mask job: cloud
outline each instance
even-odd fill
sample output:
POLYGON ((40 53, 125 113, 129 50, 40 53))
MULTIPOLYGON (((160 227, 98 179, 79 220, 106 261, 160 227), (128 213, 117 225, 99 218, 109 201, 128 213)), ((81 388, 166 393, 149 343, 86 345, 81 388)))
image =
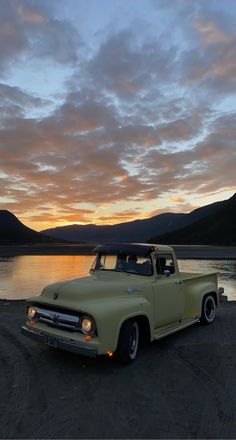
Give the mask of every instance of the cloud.
POLYGON ((1 5, 0 28, 0 76, 6 76, 8 69, 12 69, 16 62, 24 57, 27 61, 27 57, 38 59, 43 57, 62 64, 68 63, 75 65, 78 61, 78 51, 83 45, 82 41, 77 31, 72 24, 65 20, 62 21, 51 16, 51 9, 41 2, 36 3, 32 1, 20 0, 2 0, 1 5))
POLYGON ((112 215, 100 216, 99 219, 99 223, 104 224, 114 224, 132 221, 138 219, 140 219, 140 214, 142 217, 142 215, 139 211, 139 209, 134 209, 136 210, 127 210, 119 212, 116 212, 112 215))
POLYGON ((8 62, 15 56, 17 56, 25 50, 28 46, 28 41, 22 26, 17 18, 17 12, 14 7, 14 2, 10 0, 3 0, 1 4, 0 27, 0 69, 4 70, 8 62))
MULTIPOLYGON (((122 148, 117 148, 115 143, 111 146, 104 146, 105 132, 94 138, 91 131, 91 143, 89 135, 81 136, 68 135, 67 130, 56 125, 58 131, 50 126, 48 121, 42 121, 39 125, 30 121, 26 121, 4 131, 2 138, 4 144, 0 147, 3 151, 6 144, 2 169, 9 177, 5 180, 6 195, 14 197, 20 192, 25 201, 36 197, 39 206, 50 199, 57 206, 68 206, 75 201, 82 203, 111 203, 129 200, 150 200, 158 197, 165 192, 172 191, 176 186, 187 192, 196 191, 202 192, 213 191, 219 188, 219 180, 226 189, 232 182, 234 170, 234 127, 235 121, 233 117, 230 123, 229 118, 220 118, 211 126, 215 131, 202 142, 197 145, 193 150, 168 154, 151 148, 145 149, 138 143, 139 155, 133 157, 134 148, 131 137, 129 144, 122 148), (137 175, 129 175, 129 171, 126 167, 129 157, 136 166, 137 175), (16 186, 13 178, 18 175, 20 179, 16 186), (23 145, 19 149, 19 134, 23 145), (228 147, 229 153, 225 154, 228 147)), ((137 143, 137 138, 134 133, 134 139, 137 143)), ((48 118, 53 124, 52 118, 48 118)))
POLYGON ((78 33, 70 23, 60 21, 56 19, 51 19, 43 22, 37 28, 29 31, 29 36, 31 48, 36 57, 46 57, 62 64, 70 64, 75 65, 78 61, 78 49, 82 47, 83 45, 82 41, 78 33))
MULTIPOLYGON (((61 221, 88 221, 94 217, 94 210, 69 214, 75 201, 81 204, 88 203, 95 206, 102 203, 111 204, 132 201, 138 203, 159 198, 164 194, 172 193, 176 188, 187 193, 198 192, 204 194, 217 191, 221 188, 230 188, 234 179, 234 161, 235 117, 231 115, 215 119, 208 128, 209 134, 191 150, 168 152, 162 145, 158 135, 173 140, 186 139, 186 132, 176 131, 176 121, 155 127, 141 126, 120 126, 119 116, 115 107, 108 112, 105 105, 100 107, 101 112, 95 110, 97 103, 89 102, 75 106, 71 103, 65 104, 51 116, 40 121, 32 119, 12 118, 1 132, 1 168, 7 177, 1 180, 5 189, 1 196, 12 198, 11 209, 18 213, 22 208, 30 211, 33 202, 39 210, 50 200, 53 208, 57 213, 54 218, 67 209, 67 215, 60 217, 61 221)), ((111 216, 118 221, 131 220, 131 213, 127 213, 111 216)), ((109 216, 103 216, 100 221, 109 222, 109 216)), ((190 207, 183 203, 180 209, 185 210, 190 207)), ((32 222, 38 220, 38 216, 31 218, 32 222)))
POLYGON ((194 121, 194 119, 190 117, 185 118, 187 117, 181 119, 167 123, 166 123, 159 127, 159 132, 160 136, 163 140, 179 142, 178 141, 189 139, 195 136, 198 132, 201 126, 200 118, 199 117, 197 121, 194 121))
POLYGON ((88 68, 88 72, 93 81, 100 87, 105 90, 117 95, 120 99, 131 99, 146 88, 147 83, 151 86, 159 81, 166 81, 168 77, 172 77, 173 67, 175 55, 174 48, 163 50, 156 40, 146 42, 138 45, 132 32, 126 30, 118 33, 108 38, 101 46, 89 64, 88 68))
POLYGON ((46 101, 38 97, 33 96, 30 94, 22 90, 18 87, 9 86, 5 84, 0 84, 0 99, 1 117, 2 119, 9 118, 11 119, 15 117, 24 117, 26 112, 39 107, 45 105, 46 101))
POLYGON ((179 196, 175 196, 169 199, 170 202, 179 203, 184 203, 185 201, 185 199, 183 197, 179 196))
POLYGON ((76 223, 74 224, 81 223, 90 223, 91 215, 94 215, 95 210, 91 210, 81 209, 73 210, 73 208, 70 208, 70 213, 64 213, 62 208, 62 212, 58 213, 59 212, 52 212, 50 209, 46 210, 41 210, 41 213, 36 215, 29 215, 27 219, 33 222, 48 223, 56 224, 54 223, 76 223))
POLYGON ((50 222, 91 222, 95 217, 97 222, 123 221, 163 211, 155 208, 160 198, 170 200, 169 209, 178 212, 192 210, 186 196, 203 196, 233 189, 235 180, 235 137, 236 109, 232 98, 230 110, 224 106, 226 93, 235 91, 235 31, 231 23, 232 19, 225 14, 221 17, 208 7, 186 1, 178 3, 175 11, 171 2, 152 2, 160 29, 154 33, 155 23, 150 19, 150 31, 147 23, 140 27, 146 31, 140 34, 137 22, 122 30, 106 29, 95 46, 88 51, 72 21, 60 19, 62 12, 58 3, 12 0, 3 2, 0 29, 0 69, 6 74, 14 70, 15 61, 20 58, 27 64, 27 60, 46 59, 54 64, 58 62, 63 70, 66 65, 74 66, 62 92, 63 97, 48 114, 43 112, 46 102, 44 96, 32 94, 27 87, 14 86, 5 80, 0 86, 1 107, 0 146, 0 194, 3 206, 36 222, 41 222, 46 215, 50 222), (104 203, 111 214, 99 216, 96 209, 104 203), (34 109, 42 109, 40 116, 35 116, 34 109), (164 21, 160 23, 159 12, 164 21), (73 209, 75 202, 80 206, 73 209))
POLYGON ((198 208, 198 206, 196 206, 188 202, 185 202, 177 204, 173 201, 172 203, 168 203, 166 206, 161 209, 157 209, 153 211, 146 213, 146 217, 149 218, 162 214, 170 212, 173 213, 189 213, 198 208))
POLYGON ((36 6, 31 4, 27 2, 19 2, 14 4, 16 4, 16 12, 18 16, 23 22, 28 23, 35 25, 36 24, 43 23, 45 19, 44 16, 36 6))
POLYGON ((231 92, 235 90, 236 74, 236 39, 235 22, 230 16, 224 15, 207 10, 201 10, 192 22, 193 30, 199 41, 199 45, 192 50, 186 52, 183 56, 183 69, 185 73, 186 83, 192 85, 200 85, 209 90, 212 88, 218 97, 220 93, 231 92))

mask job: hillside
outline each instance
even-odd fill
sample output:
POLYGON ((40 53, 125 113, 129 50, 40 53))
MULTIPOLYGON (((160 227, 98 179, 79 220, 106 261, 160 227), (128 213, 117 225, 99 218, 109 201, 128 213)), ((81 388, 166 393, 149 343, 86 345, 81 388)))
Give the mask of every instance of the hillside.
POLYGON ((27 227, 21 222, 17 218, 14 214, 6 210, 0 210, 0 245, 17 244, 44 243, 54 243, 56 240, 45 235, 39 232, 37 232, 27 227))
POLYGON ((149 241, 154 243, 183 244, 188 244, 225 245, 236 245, 236 193, 231 198, 222 202, 217 206, 217 210, 209 215, 187 226, 176 231, 152 237, 149 241))
POLYGON ((221 202, 217 202, 200 208, 188 214, 180 213, 165 213, 146 219, 112 225, 96 225, 92 224, 84 225, 71 225, 49 229, 42 231, 45 234, 60 239, 83 243, 97 243, 132 242, 146 242, 151 236, 162 235, 166 233, 186 226, 216 211, 220 205, 221 202))
POLYGON ((144 242, 148 241, 153 242, 179 244, 220 244, 225 245, 236 244, 236 223, 235 219, 236 209, 236 194, 228 200, 211 204, 197 209, 188 214, 167 213, 161 214, 151 218, 113 225, 100 226, 91 224, 85 225, 72 225, 46 230, 41 232, 37 232, 27 227, 17 219, 15 215, 8 211, 4 210, 0 210, 0 245, 14 244, 61 243, 66 241, 92 244, 96 243, 135 242, 144 242))

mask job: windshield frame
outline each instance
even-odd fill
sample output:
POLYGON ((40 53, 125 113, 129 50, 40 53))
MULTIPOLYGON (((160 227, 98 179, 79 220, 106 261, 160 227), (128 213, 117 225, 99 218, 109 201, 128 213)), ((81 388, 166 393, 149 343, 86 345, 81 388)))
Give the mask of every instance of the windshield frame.
POLYGON ((154 275, 154 269, 152 260, 151 255, 146 255, 145 257, 142 255, 134 255, 134 253, 129 252, 128 254, 114 253, 107 253, 103 252, 101 253, 97 253, 90 270, 93 274, 94 271, 99 272, 116 272, 120 273, 136 275, 141 276, 147 276, 149 277, 154 275), (115 259, 113 266, 109 266, 111 265, 112 258, 115 259), (103 267, 106 265, 107 263, 107 267, 103 267))

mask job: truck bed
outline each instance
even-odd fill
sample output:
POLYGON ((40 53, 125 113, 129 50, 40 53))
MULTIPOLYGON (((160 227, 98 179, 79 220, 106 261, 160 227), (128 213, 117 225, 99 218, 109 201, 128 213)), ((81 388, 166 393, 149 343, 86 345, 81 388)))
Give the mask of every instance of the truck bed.
POLYGON ((181 272, 180 277, 182 280, 185 293, 187 297, 195 292, 198 295, 203 295, 206 293, 215 293, 217 297, 217 302, 219 305, 219 300, 218 277, 218 272, 214 272, 206 274, 202 273, 197 273, 181 272))
POLYGON ((183 281, 193 279, 200 278, 204 277, 204 279, 207 277, 218 276, 218 272, 213 272, 205 274, 206 273, 200 273, 180 272, 180 275, 183 281))

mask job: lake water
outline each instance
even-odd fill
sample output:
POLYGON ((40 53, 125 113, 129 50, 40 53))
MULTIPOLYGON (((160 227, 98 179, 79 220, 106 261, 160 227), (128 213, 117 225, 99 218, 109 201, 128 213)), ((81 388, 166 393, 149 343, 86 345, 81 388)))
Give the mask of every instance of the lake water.
MULTIPOLYGON (((24 299, 35 295, 39 295, 43 287, 48 284, 64 279, 84 276, 88 273, 95 256, 17 256, 13 257, 0 257, 0 299, 24 299)), ((181 271, 206 273, 209 271, 217 271, 220 273, 219 284, 224 287, 226 296, 232 300, 236 300, 236 260, 179 260, 179 266, 181 271)))

